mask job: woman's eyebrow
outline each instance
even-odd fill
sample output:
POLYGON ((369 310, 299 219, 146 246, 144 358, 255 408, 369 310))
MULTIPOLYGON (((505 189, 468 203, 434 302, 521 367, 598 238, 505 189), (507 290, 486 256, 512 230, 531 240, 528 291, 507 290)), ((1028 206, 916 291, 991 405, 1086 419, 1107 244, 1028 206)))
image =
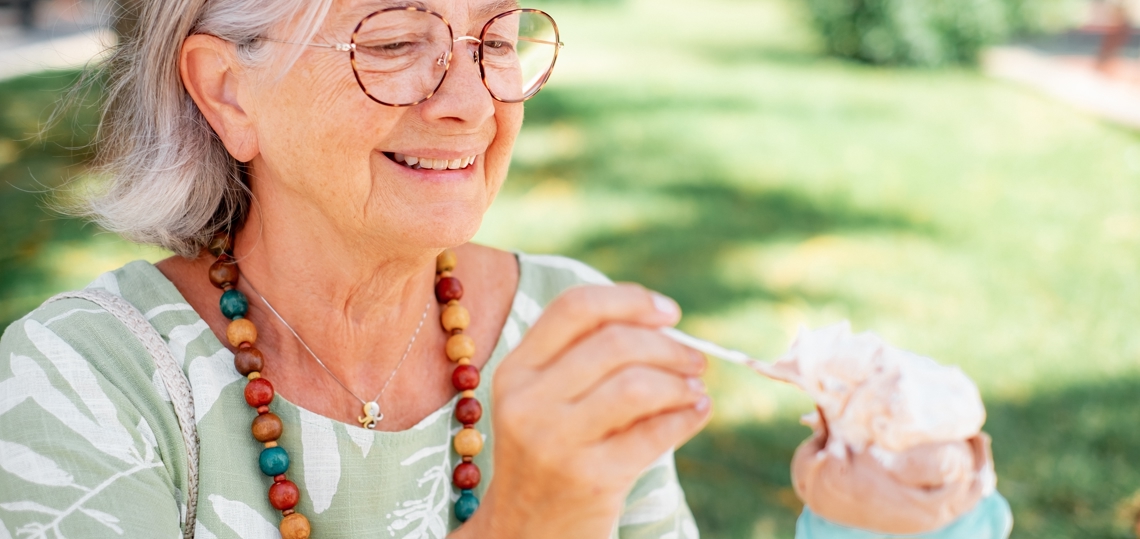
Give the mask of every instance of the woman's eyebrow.
POLYGON ((474 12, 474 20, 480 20, 486 19, 504 12, 520 8, 519 0, 497 0, 482 5, 476 8, 474 12))

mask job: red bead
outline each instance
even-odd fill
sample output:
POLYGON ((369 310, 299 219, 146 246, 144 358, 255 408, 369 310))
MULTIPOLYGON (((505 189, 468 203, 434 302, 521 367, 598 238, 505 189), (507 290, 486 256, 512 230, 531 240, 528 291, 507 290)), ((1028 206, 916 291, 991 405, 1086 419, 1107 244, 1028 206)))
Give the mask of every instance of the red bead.
POLYGON ((465 462, 458 465, 455 469, 453 475, 453 483, 458 489, 465 490, 473 489, 480 483, 481 477, 481 473, 478 467, 472 463, 465 462))
POLYGON ((273 481, 276 483, 285 481, 287 478, 285 474, 279 474, 281 475, 274 476, 273 481))
POLYGON ((269 411, 269 407, 264 405, 262 406, 257 407, 256 411, 260 414, 267 414, 269 411))
POLYGON ((453 300, 458 300, 462 298, 463 294, 463 288, 461 283, 457 278, 451 277, 445 277, 440 279, 435 288, 435 293, 438 301, 445 304, 453 300))
POLYGON ((472 390, 479 386, 480 376, 478 369, 471 365, 460 365, 453 371, 452 380, 453 385, 458 391, 472 390))
POLYGON ((481 403, 477 400, 473 398, 463 398, 458 401, 455 410, 456 420, 465 425, 477 423, 481 417, 482 413, 481 403))
POLYGON ((244 395, 249 406, 256 408, 270 404, 274 397, 274 390, 272 384, 267 380, 263 378, 257 378, 248 382, 245 388, 244 395))
POLYGON ((274 484, 270 487, 268 495, 270 503, 278 510, 284 511, 293 508, 298 503, 300 495, 299 488, 291 481, 285 480, 274 484))

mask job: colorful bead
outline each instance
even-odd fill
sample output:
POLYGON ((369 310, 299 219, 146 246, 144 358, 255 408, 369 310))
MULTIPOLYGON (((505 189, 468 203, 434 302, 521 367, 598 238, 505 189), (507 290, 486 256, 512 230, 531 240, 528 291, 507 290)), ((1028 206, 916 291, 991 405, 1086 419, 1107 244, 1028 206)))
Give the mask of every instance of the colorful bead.
POLYGON ((281 533, 282 539, 309 539, 311 534, 311 527, 306 517, 298 513, 293 513, 286 516, 282 520, 279 527, 281 533))
POLYGON ((466 358, 471 359, 474 355, 476 350, 474 340, 466 334, 457 334, 449 337, 446 344, 446 353, 449 359, 453 361, 457 361, 462 358, 466 358))
POLYGON ((452 379, 453 386, 459 391, 472 390, 479 386, 480 378, 479 370, 471 365, 458 365, 453 372, 452 379))
POLYGON ((464 330, 470 325, 470 315, 466 308, 458 304, 454 303, 448 305, 444 310, 441 316, 442 327, 449 332, 457 329, 464 330))
POLYGON ((455 512, 457 519, 461 522, 465 522, 472 516, 479 506, 479 501, 470 490, 463 490, 459 498, 455 503, 455 512))
POLYGON ((271 403, 274 397, 274 389, 271 383, 267 380, 263 378, 258 378, 247 383, 244 392, 245 399, 249 406, 255 408, 266 406, 271 403))
POLYGON ((222 257, 213 263, 209 270, 209 278, 212 284, 218 288, 224 288, 228 285, 231 286, 235 285, 239 277, 239 273, 238 266, 232 260, 227 257, 222 257))
POLYGON ((247 376, 253 372, 262 371, 264 364, 264 357, 260 351, 255 348, 246 348, 238 351, 235 355, 234 361, 235 367, 240 374, 247 376))
POLYGON ((287 452, 282 447, 273 447, 263 449, 259 457, 259 466, 262 472, 268 476, 274 476, 283 474, 288 470, 290 463, 290 459, 287 452))
POLYGON ((482 414, 482 407, 480 402, 473 398, 463 398, 458 401, 455 410, 455 414, 457 421, 464 425, 473 425, 478 422, 482 414))
POLYGON ((293 481, 286 480, 275 482, 269 489, 268 495, 271 505, 278 510, 282 511, 291 509, 296 506, 299 501, 300 493, 299 489, 293 481))
POLYGON ((248 300, 243 293, 235 289, 231 289, 224 292, 220 300, 220 307, 222 314, 231 320, 237 318, 244 317, 248 311, 248 300))
POLYGON ((235 347, 239 347, 244 343, 255 344, 257 337, 257 330, 253 323, 243 317, 230 322, 226 331, 227 338, 231 345, 235 347))
POLYGON ((461 299, 463 295, 463 288, 461 283, 457 278, 451 277, 443 277, 437 283, 435 289, 435 294, 439 303, 447 303, 451 301, 461 299))
POLYGON ((475 391, 473 390, 465 390, 460 393, 461 397, 464 398, 475 398, 476 396, 475 391))
POLYGON ((481 434, 473 428, 468 427, 463 429, 455 436, 454 443, 454 447, 457 453, 461 456, 476 456, 481 452, 483 445, 483 440, 481 434))
POLYGON ((461 463, 455 469, 453 473, 453 485, 462 490, 467 490, 474 489, 481 482, 481 473, 478 467, 472 463, 461 463))
POLYGON ((253 436, 257 441, 265 443, 277 440, 281 435, 283 431, 283 425, 281 420, 276 414, 266 413, 257 416, 253 421, 251 425, 251 431, 253 436))
POLYGON ((437 256, 437 272, 449 272, 454 270, 457 264, 457 258, 453 251, 446 249, 437 256))

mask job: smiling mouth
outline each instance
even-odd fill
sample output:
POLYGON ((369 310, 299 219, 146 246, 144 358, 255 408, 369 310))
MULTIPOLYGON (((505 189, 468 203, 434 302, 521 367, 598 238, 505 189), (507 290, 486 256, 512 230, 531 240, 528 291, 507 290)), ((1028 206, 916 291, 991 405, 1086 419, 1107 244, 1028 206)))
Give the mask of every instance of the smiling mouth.
POLYGON ((478 156, 472 156, 450 160, 442 159, 423 158, 399 153, 389 152, 382 152, 391 160, 408 168, 416 170, 424 169, 439 170, 459 170, 469 168, 475 161, 478 156))

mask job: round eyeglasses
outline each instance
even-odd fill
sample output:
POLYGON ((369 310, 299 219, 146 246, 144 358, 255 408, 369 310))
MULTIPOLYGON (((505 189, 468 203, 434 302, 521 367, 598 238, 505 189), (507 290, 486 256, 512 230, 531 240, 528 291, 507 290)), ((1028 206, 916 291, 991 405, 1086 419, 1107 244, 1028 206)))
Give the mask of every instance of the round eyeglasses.
POLYGON ((439 13, 416 7, 396 7, 378 11, 364 17, 356 27, 348 44, 298 43, 262 38, 267 41, 327 48, 349 53, 352 67, 359 86, 368 97, 380 104, 397 107, 413 106, 430 99, 442 85, 451 65, 455 43, 463 43, 471 50, 472 60, 478 64, 482 81, 492 97, 500 102, 517 103, 533 97, 548 82, 560 49, 565 45, 560 41, 557 25, 549 14, 537 9, 515 9, 492 17, 484 26, 478 38, 471 36, 454 37, 450 23, 439 13))

